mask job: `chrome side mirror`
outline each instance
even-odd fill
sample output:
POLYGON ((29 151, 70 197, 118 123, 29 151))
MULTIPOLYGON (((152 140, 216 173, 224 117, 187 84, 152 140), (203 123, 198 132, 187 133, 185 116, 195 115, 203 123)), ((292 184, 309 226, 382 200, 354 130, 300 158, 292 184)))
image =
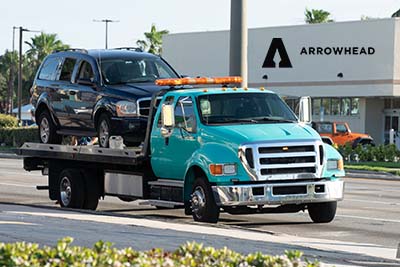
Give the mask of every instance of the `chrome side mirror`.
POLYGON ((172 130, 175 126, 174 113, 174 109, 173 105, 165 105, 165 103, 162 107, 161 119, 162 119, 161 135, 165 138, 169 137, 172 133, 172 130))
POLYGON ((311 123, 312 119, 312 115, 311 110, 312 112, 311 103, 311 98, 308 96, 304 96, 306 97, 301 97, 299 103, 299 121, 305 123, 311 123))

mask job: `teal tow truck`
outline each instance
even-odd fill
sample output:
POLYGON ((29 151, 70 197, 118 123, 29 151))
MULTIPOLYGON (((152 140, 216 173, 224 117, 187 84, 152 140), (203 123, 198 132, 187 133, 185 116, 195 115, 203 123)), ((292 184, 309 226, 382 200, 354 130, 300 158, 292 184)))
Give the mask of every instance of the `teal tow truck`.
POLYGON ((191 214, 196 221, 216 223, 222 211, 232 214, 275 213, 297 212, 307 210, 313 222, 326 224, 335 218, 337 202, 343 199, 344 183, 340 178, 344 176, 343 161, 341 156, 333 147, 322 142, 320 135, 307 124, 311 121, 309 98, 303 97, 300 101, 299 119, 278 95, 263 88, 240 88, 228 86, 240 82, 240 77, 223 77, 218 78, 190 78, 157 80, 158 84, 166 87, 153 96, 148 119, 147 134, 142 146, 135 148, 102 148, 91 146, 75 146, 29 143, 25 143, 17 152, 24 157, 24 168, 29 171, 41 170, 44 175, 48 175, 48 185, 38 185, 37 189, 48 190, 50 199, 58 201, 62 207, 96 210, 100 198, 115 196, 125 201, 145 198, 149 204, 159 207, 184 208, 186 214, 191 214))

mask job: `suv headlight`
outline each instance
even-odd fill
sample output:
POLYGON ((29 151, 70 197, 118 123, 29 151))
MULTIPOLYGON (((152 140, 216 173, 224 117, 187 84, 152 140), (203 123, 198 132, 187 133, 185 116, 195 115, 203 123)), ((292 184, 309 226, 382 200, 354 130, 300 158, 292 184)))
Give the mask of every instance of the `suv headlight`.
POLYGON ((116 110, 117 116, 121 117, 128 116, 136 116, 137 114, 137 107, 136 103, 127 101, 120 101, 116 103, 116 110))

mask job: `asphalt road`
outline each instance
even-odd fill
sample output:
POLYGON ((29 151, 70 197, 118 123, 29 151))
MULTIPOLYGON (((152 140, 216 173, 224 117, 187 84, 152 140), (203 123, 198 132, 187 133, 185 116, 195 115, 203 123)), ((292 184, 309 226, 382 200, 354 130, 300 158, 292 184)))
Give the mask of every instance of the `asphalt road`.
MULTIPOLYGON (((345 200, 339 203, 337 215, 334 221, 328 224, 312 224, 306 212, 291 214, 230 215, 223 212, 219 225, 226 229, 239 228, 305 237, 351 242, 374 244, 389 248, 397 248, 400 242, 400 181, 391 181, 372 179, 356 179, 346 178, 345 200)), ((35 185, 47 185, 47 177, 37 172, 27 173, 22 168, 22 161, 14 159, 0 159, 0 203, 15 203, 49 207, 57 207, 58 205, 47 198, 47 191, 36 191, 35 185)), ((136 202, 126 203, 111 197, 107 197, 100 204, 98 210, 107 213, 132 217, 138 217, 171 222, 187 222, 192 223, 192 218, 183 214, 183 210, 158 210, 150 206, 140 205, 136 202)))

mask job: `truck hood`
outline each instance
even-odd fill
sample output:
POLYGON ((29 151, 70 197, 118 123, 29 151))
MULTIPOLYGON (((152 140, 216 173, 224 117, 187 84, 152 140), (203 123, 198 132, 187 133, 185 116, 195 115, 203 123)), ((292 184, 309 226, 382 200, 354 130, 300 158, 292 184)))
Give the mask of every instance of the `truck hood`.
POLYGON ((154 93, 159 91, 162 89, 167 88, 162 86, 158 86, 153 83, 127 83, 129 84, 107 85, 105 88, 108 94, 112 95, 119 98, 132 99, 136 99, 146 97, 151 97, 154 93))
POLYGON ((314 139, 320 139, 319 134, 312 128, 303 124, 295 123, 270 123, 266 124, 252 124, 232 125, 208 126, 204 127, 204 131, 202 133, 203 138, 207 138, 210 141, 225 141, 225 143, 230 144, 236 148, 239 145, 245 143, 267 141, 281 140, 314 139))

